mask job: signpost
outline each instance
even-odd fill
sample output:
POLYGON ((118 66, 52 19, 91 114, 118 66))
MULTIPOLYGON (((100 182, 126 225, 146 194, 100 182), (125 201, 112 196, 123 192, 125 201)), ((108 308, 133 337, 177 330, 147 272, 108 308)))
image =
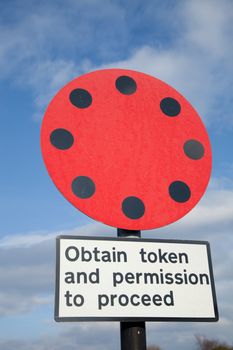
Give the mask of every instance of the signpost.
POLYGON ((57 238, 57 266, 55 316, 55 321, 117 320, 121 321, 121 350, 146 350, 145 321, 218 321, 218 315, 209 246, 207 242, 191 241, 139 239, 142 230, 157 228, 173 223, 188 213, 200 200, 209 182, 211 170, 211 148, 207 132, 197 112, 179 92, 157 78, 136 71, 120 69, 107 69, 89 73, 75 79, 62 88, 52 100, 46 111, 41 128, 41 148, 46 167, 56 186, 69 202, 85 214, 94 219, 118 229, 118 239, 76 237, 62 236, 57 238))
POLYGON ((122 238, 112 238, 65 236, 57 237, 56 307, 55 316, 55 321, 176 321, 216 321, 218 317, 209 245, 207 242, 194 241, 162 240, 122 238))

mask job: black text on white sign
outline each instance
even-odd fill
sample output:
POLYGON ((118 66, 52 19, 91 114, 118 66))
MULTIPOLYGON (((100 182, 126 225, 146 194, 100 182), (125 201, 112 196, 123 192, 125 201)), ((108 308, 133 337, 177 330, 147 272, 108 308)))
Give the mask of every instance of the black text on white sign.
POLYGON ((59 236, 57 243, 55 321, 118 320, 182 321, 218 321, 218 315, 209 246, 208 242, 192 241, 158 240, 138 239, 80 237, 72 236, 59 236))

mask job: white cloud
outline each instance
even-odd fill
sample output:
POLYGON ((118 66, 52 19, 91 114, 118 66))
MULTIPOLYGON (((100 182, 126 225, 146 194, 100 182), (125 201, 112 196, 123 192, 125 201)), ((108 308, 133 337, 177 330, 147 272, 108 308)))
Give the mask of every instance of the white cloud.
POLYGON ((12 315, 20 314, 24 314, 30 312, 32 309, 32 304, 34 309, 44 305, 48 305, 52 303, 53 299, 53 295, 47 296, 49 295, 43 296, 32 296, 26 297, 26 295, 23 295, 15 293, 15 296, 12 292, 9 299, 7 296, 8 295, 4 293, 0 293, 0 316, 2 317, 6 316, 8 317, 12 315))
MULTIPOLYGON (((33 67, 29 67, 27 74, 29 78, 27 81, 27 85, 32 88, 33 94, 35 98, 35 105, 37 111, 34 116, 34 119, 39 120, 41 119, 42 112, 44 112, 44 108, 47 104, 48 101, 52 99, 55 94, 61 87, 67 83, 67 80, 71 80, 76 70, 73 62, 69 62, 62 60, 58 60, 52 61, 48 60, 37 64, 33 67)), ((19 77, 19 85, 22 81, 23 77, 19 77)), ((23 75, 25 75, 25 71, 23 75)))
POLYGON ((215 190, 209 190, 204 197, 200 204, 195 207, 190 214, 183 219, 181 226, 190 226, 195 225, 196 229, 200 226, 207 226, 210 228, 216 227, 216 225, 221 226, 227 225, 228 227, 232 224, 233 220, 233 191, 227 190, 223 190, 219 191, 215 190))
POLYGON ((122 60, 103 65, 102 67, 115 67, 139 70, 157 77, 167 82, 180 91, 193 105, 198 111, 203 119, 212 125, 221 121, 220 127, 223 127, 225 122, 228 128, 229 124, 233 125, 230 105, 232 102, 231 94, 225 93, 231 90, 233 79, 232 58, 233 60, 233 47, 229 44, 232 40, 233 33, 232 26, 233 12, 232 3, 228 1, 198 1, 190 1, 180 4, 176 10, 177 22, 180 21, 179 29, 174 38, 172 44, 167 47, 145 46, 136 49, 130 57, 122 60))
POLYGON ((0 249, 9 249, 30 248, 42 244, 46 244, 60 235, 82 235, 97 236, 101 230, 102 235, 111 235, 111 228, 102 224, 97 222, 92 222, 94 223, 89 224, 69 230, 62 230, 58 232, 38 232, 38 231, 26 233, 22 233, 11 235, 4 236, 0 238, 0 249))
POLYGON ((1 79, 9 79, 23 89, 30 89, 35 105, 36 111, 34 117, 41 120, 45 108, 55 92, 71 79, 90 69, 90 58, 95 52, 96 58, 107 57, 113 55, 115 46, 125 42, 124 35, 124 9, 113 1, 107 1, 104 7, 100 0, 80 2, 70 0, 63 4, 58 1, 50 3, 46 1, 37 2, 33 0, 29 6, 22 6, 15 3, 13 9, 11 4, 3 6, 3 16, 12 18, 9 22, 2 21, 0 27, 0 63, 1 79), (106 31, 106 27, 111 25, 111 31, 106 31))
MULTIPOLYGON (((229 106, 232 102, 231 94, 225 93, 231 90, 233 79, 232 61, 233 57, 232 38, 232 1, 199 0, 178 3, 173 7, 174 16, 170 19, 172 23, 167 23, 166 8, 161 7, 160 21, 162 25, 175 30, 170 35, 168 46, 165 39, 159 43, 155 40, 149 44, 134 47, 129 35, 135 35, 131 26, 127 25, 126 9, 113 1, 107 2, 106 6, 100 6, 100 1, 88 2, 85 7, 80 3, 71 2, 60 12, 57 4, 39 7, 38 12, 34 11, 24 13, 22 19, 9 27, 2 25, 0 37, 2 44, 0 50, 0 65, 3 77, 15 75, 18 84, 31 90, 35 105, 35 118, 40 119, 50 99, 60 87, 76 76, 100 67, 118 67, 134 69, 154 75, 171 84, 187 97, 199 112, 202 117, 210 123, 218 123, 221 119, 221 126, 232 124, 232 118, 229 106), (114 60, 114 52, 118 52, 121 47, 123 60, 114 60), (111 31, 104 29, 104 24, 108 25, 112 22, 111 31), (93 58, 99 57, 97 65, 93 58)), ((153 7, 151 3, 146 7, 144 12, 148 14, 148 7, 153 14, 153 7)), ((149 29, 156 36, 157 25, 149 29)), ((158 21, 156 16, 154 24, 158 21)))
POLYGON ((232 50, 229 44, 228 35, 232 35, 230 24, 233 18, 233 7, 231 1, 221 1, 221 4, 218 0, 206 1, 197 0, 188 2, 184 6, 184 14, 186 18, 187 26, 186 25, 187 31, 185 35, 190 46, 198 47, 203 50, 203 52, 215 58, 229 59, 228 54, 232 54, 232 50))
POLYGON ((21 234, 6 236, 0 239, 0 248, 11 249, 15 247, 19 248, 20 247, 30 248, 31 246, 50 240, 55 237, 56 237, 56 233, 42 234, 35 232, 35 233, 24 235, 26 234, 21 234))
POLYGON ((81 323, 76 326, 68 326, 65 331, 63 326, 63 331, 60 331, 56 336, 52 336, 48 332, 39 338, 35 340, 0 340, 0 348, 7 350, 19 349, 20 350, 45 350, 49 349, 64 350, 62 349, 71 350, 81 349, 84 350, 108 350, 110 349, 115 350, 119 349, 119 332, 115 324, 109 324, 105 323, 100 326, 97 324, 90 323, 83 327, 81 323))

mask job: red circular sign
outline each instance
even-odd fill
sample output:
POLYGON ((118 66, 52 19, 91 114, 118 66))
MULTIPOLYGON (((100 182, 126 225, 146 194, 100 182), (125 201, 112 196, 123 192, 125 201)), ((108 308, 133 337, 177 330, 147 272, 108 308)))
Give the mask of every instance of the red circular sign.
POLYGON ((157 228, 171 223, 181 218, 195 206, 202 196, 209 181, 211 169, 211 148, 206 130, 198 114, 186 99, 174 89, 160 80, 148 75, 136 71, 117 69, 109 69, 92 72, 77 78, 61 89, 48 106, 42 125, 41 136, 42 153, 49 173, 58 189, 73 205, 87 215, 106 224, 116 227, 133 230, 157 228))

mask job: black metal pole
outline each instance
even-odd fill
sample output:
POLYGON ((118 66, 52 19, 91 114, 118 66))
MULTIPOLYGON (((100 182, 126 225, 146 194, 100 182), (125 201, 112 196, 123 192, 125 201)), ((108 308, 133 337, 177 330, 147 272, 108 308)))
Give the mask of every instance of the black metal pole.
MULTIPOLYGON (((146 350, 146 333, 145 322, 141 321, 138 322, 120 322, 121 347, 121 350, 146 350)), ((117 231, 118 237, 122 237, 135 238, 135 237, 140 238, 141 234, 140 230, 133 230, 117 229, 117 231)))

